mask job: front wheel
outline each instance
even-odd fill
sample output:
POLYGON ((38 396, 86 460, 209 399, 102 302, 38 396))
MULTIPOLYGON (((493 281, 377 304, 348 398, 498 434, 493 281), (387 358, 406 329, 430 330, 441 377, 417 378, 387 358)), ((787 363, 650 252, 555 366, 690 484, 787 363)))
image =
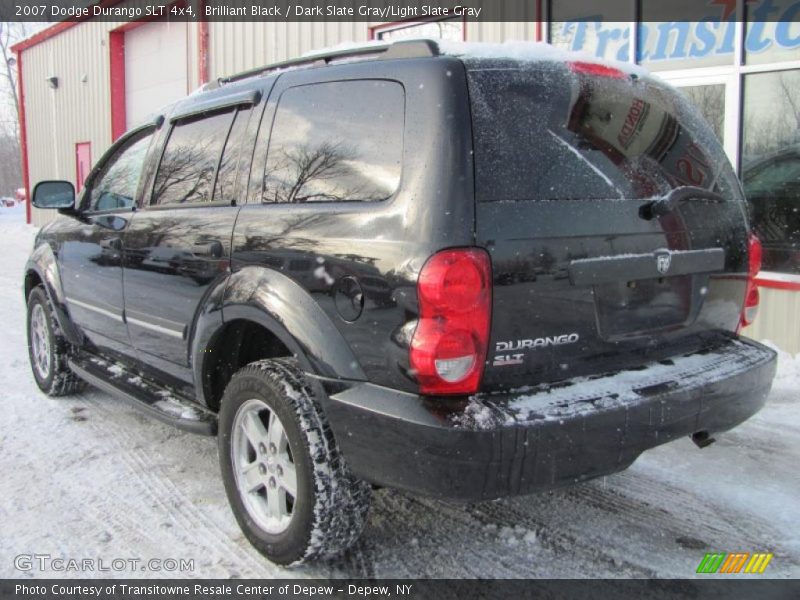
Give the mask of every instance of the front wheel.
POLYGON ((38 285, 30 291, 27 307, 27 324, 29 359, 35 380, 39 388, 50 396, 61 396, 80 392, 86 385, 77 375, 70 370, 68 363, 70 345, 62 335, 53 314, 49 299, 43 287, 38 285))
POLYGON ((345 550, 359 537, 365 523, 370 497, 370 486, 354 478, 341 457, 327 421, 301 371, 293 359, 272 359, 253 362, 234 374, 225 391, 219 417, 219 451, 222 474, 228 498, 237 521, 248 539, 260 552, 275 563, 286 565, 333 556, 345 550))

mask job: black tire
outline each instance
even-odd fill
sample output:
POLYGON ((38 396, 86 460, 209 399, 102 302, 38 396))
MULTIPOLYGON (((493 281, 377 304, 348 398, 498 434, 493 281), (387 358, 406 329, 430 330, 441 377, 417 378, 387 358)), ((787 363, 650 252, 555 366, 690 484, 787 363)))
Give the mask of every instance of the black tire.
POLYGON ((230 504, 241 529, 252 545, 273 562, 283 566, 332 557, 344 551, 358 539, 365 524, 371 498, 371 486, 353 477, 339 452, 331 430, 315 396, 294 359, 263 359, 248 365, 234 375, 225 390, 219 417, 219 452, 222 475, 230 504), (237 484, 234 457, 236 438, 233 431, 240 408, 245 404, 252 405, 253 399, 262 401, 278 418, 284 430, 296 476, 296 495, 286 531, 272 533, 261 527, 250 514, 237 484))
POLYGON ((86 387, 86 383, 82 380, 69 368, 68 363, 71 347, 69 343, 62 335, 46 292, 40 284, 33 288, 28 296, 27 311, 27 334, 29 359, 35 380, 39 388, 49 396, 54 397, 63 396, 78 393, 86 387), (37 368, 37 362, 34 352, 32 325, 33 316, 37 310, 37 306, 42 308, 44 333, 47 339, 47 353, 49 357, 47 368, 37 368))

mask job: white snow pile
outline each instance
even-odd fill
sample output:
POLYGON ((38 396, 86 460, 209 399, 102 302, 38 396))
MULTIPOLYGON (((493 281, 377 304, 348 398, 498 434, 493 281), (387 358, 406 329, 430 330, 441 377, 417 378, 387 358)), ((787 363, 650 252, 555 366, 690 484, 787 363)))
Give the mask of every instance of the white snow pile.
POLYGON ((165 413, 182 419, 191 420, 200 420, 202 416, 201 412, 196 408, 166 390, 160 390, 155 393, 162 398, 153 405, 165 413))
POLYGON ((453 417, 454 423, 458 426, 467 429, 489 430, 503 424, 509 424, 514 421, 506 416, 495 412, 487 405, 476 398, 472 397, 462 412, 453 417))
POLYGON ((499 527, 494 524, 487 524, 484 528, 485 532, 498 538, 505 545, 512 547, 516 547, 521 545, 534 546, 537 542, 537 535, 534 530, 530 530, 519 525, 513 526, 505 526, 499 527))
POLYGON ((0 216, 3 220, 3 223, 7 223, 12 221, 24 221, 25 215, 25 203, 17 202, 12 206, 6 206, 0 201, 0 216))

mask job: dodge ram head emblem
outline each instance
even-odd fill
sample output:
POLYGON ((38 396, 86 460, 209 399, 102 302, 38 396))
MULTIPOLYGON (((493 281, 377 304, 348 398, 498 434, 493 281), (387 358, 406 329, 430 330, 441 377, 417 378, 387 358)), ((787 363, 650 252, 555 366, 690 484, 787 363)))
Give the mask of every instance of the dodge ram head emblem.
POLYGON ((657 270, 662 274, 666 274, 670 267, 671 263, 671 253, 660 253, 656 255, 656 260, 657 270))

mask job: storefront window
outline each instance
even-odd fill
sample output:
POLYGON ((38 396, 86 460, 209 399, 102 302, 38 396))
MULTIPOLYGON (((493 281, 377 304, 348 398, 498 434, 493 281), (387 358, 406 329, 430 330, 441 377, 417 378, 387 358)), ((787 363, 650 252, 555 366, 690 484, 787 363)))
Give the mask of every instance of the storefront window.
POLYGON ((391 41, 412 38, 420 38, 439 39, 453 41, 460 41, 464 39, 464 21, 460 19, 452 19, 450 20, 442 20, 423 22, 416 22, 405 25, 383 29, 378 29, 375 34, 375 38, 380 40, 391 41))
POLYGON ((608 0, 594 5, 583 0, 553 0, 549 3, 550 17, 550 43, 567 50, 587 52, 599 58, 628 61, 630 57, 631 22, 634 18, 633 3, 629 0, 608 0))
POLYGON ((774 72, 746 75, 744 81, 742 179, 750 207, 752 226, 764 245, 763 270, 800 274, 800 69, 774 72))
POLYGON ((640 0, 641 22, 638 26, 638 42, 637 61, 651 70, 669 70, 732 64, 734 57, 736 26, 735 2, 693 3, 681 11, 681 21, 675 21, 676 7, 674 2, 661 0, 640 0))
POLYGON ((746 15, 746 31, 744 51, 746 64, 762 64, 790 60, 797 60, 800 55, 800 0, 753 0, 745 3, 746 15))

